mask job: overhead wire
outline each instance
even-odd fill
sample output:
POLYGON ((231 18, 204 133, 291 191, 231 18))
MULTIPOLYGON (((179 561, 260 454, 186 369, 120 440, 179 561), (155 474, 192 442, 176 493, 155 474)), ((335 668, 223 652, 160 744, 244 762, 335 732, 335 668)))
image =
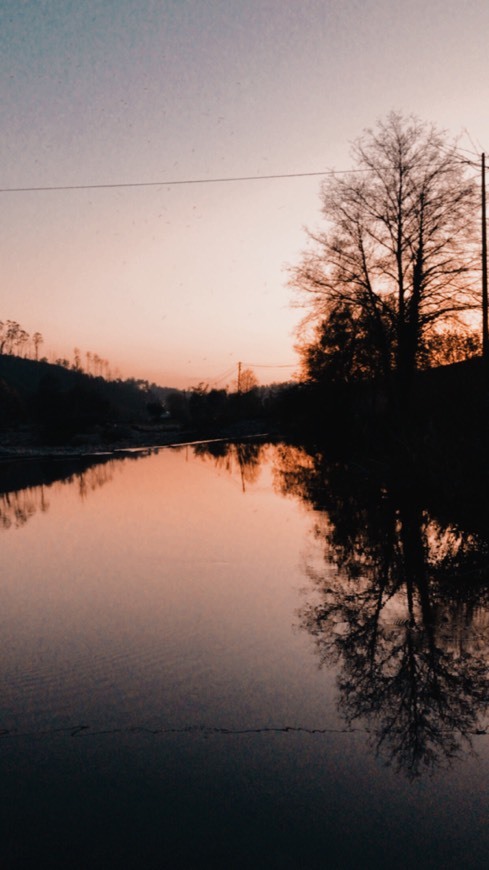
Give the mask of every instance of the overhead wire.
POLYGON ((243 362, 242 365, 255 368, 291 368, 295 367, 298 363, 282 364, 260 364, 245 362, 243 362))
MULTIPOLYGON (((0 188, 0 193, 55 192, 62 192, 92 190, 164 187, 191 185, 220 184, 242 182, 254 182, 270 180, 284 180, 298 178, 307 178, 340 175, 359 174, 370 171, 368 167, 363 168, 339 169, 328 169, 308 172, 274 173, 263 175, 224 176, 205 178, 164 179, 152 181, 113 182, 75 184, 4 187, 0 188)), ((480 153, 458 146, 454 149, 440 145, 440 149, 447 153, 464 152, 478 158, 480 153)), ((478 165, 470 161, 460 153, 460 157, 464 163, 478 165)))
POLYGON ((232 376, 236 370, 236 366, 234 363, 233 366, 229 368, 223 373, 211 379, 207 379, 206 384, 207 382, 210 386, 214 385, 214 386, 218 384, 227 378, 232 376))
MULTIPOLYGON (((0 193, 55 192, 60 192, 92 190, 142 188, 179 186, 188 185, 245 182, 272 180, 281 180, 342 175, 359 174, 370 171, 368 168, 332 169, 308 172, 281 173, 258 175, 200 178, 173 179, 139 182, 126 182, 62 185, 29 186, 0 188, 0 193)), ((468 160, 460 151, 478 158, 480 153, 458 146, 454 150, 444 146, 439 147, 448 154, 459 153, 461 161, 467 165, 478 166, 478 162, 468 160)), ((297 367, 298 363, 282 364, 261 364, 242 362, 243 365, 254 368, 271 368, 276 369, 297 367)), ((211 385, 216 385, 221 381, 233 374, 235 367, 234 365, 222 374, 207 381, 211 385)), ((465 127, 465 132, 474 146, 474 143, 465 127)))
POLYGON ((309 172, 285 173, 261 175, 202 178, 173 179, 142 182, 126 182, 89 184, 10 187, 0 188, 0 193, 44 192, 55 191, 69 191, 126 188, 151 187, 165 187, 183 185, 205 184, 260 181, 267 180, 316 177, 339 174, 360 173, 368 170, 362 169, 354 169, 350 170, 329 170, 309 172))

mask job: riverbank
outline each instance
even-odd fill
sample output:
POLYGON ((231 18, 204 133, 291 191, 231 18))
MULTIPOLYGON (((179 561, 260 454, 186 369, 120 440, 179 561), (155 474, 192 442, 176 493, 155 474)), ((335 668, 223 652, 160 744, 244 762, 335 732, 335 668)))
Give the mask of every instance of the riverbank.
POLYGON ((50 443, 43 441, 35 431, 28 427, 0 433, 0 463, 40 458, 44 459, 81 458, 104 456, 119 456, 137 451, 216 441, 269 437, 271 433, 261 420, 247 420, 216 429, 208 429, 182 428, 175 425, 131 425, 93 433, 82 433, 75 436, 65 443, 50 443))

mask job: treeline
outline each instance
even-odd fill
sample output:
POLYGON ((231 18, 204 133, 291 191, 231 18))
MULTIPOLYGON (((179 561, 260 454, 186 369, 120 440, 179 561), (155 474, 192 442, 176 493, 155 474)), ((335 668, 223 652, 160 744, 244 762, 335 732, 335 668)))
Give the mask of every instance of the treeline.
POLYGON ((60 358, 52 362, 40 354, 44 339, 39 331, 30 336, 15 320, 0 321, 0 430, 25 425, 35 427, 39 438, 67 442, 76 434, 97 432, 107 439, 118 437, 124 424, 158 423, 170 419, 180 428, 202 436, 215 434, 241 421, 253 421, 261 428, 273 418, 274 424, 287 416, 288 396, 292 389, 291 385, 259 386, 254 372, 248 368, 241 370, 236 381, 227 389, 214 389, 203 382, 187 390, 161 386, 143 379, 117 377, 107 360, 92 352, 83 353, 75 346, 72 360, 60 358))
POLYGON ((219 434, 227 427, 246 421, 252 432, 268 430, 287 416, 287 410, 294 387, 290 385, 254 386, 251 378, 237 391, 211 389, 204 383, 186 391, 160 386, 142 379, 111 380, 88 374, 78 369, 4 353, 0 355, 0 432, 28 429, 37 441, 68 443, 74 438, 84 437, 109 442, 131 437, 131 426, 140 426, 146 431, 152 427, 170 426, 203 437, 219 434))
POLYGON ((150 419, 148 407, 155 403, 160 407, 166 389, 150 385, 147 381, 133 379, 109 381, 100 376, 88 375, 82 371, 41 360, 33 360, 3 353, 0 357, 0 429, 4 430, 14 427, 29 426, 34 428, 39 437, 59 441, 68 440, 77 432, 89 432, 102 427, 108 436, 115 426, 130 422, 140 422, 150 419))
POLYGON ((266 423, 267 432, 285 422, 291 406, 291 398, 298 386, 290 383, 276 384, 268 386, 252 385, 252 378, 244 387, 234 391, 210 388, 206 384, 201 384, 187 391, 169 391, 164 402, 171 416, 182 425, 196 430, 203 434, 214 434, 233 424, 246 421, 249 427, 252 421, 266 423))
POLYGON ((18 356, 39 359, 39 350, 44 341, 42 334, 40 332, 36 332, 31 335, 16 321, 8 319, 5 321, 0 321, 0 354, 14 354, 18 356))
MULTIPOLYGON (((43 334, 37 331, 30 335, 17 321, 8 319, 0 322, 0 355, 12 355, 37 361, 48 362, 48 357, 41 354, 41 349, 44 344, 43 334)), ((120 379, 120 371, 112 368, 109 360, 92 351, 82 352, 79 347, 74 347, 72 360, 61 356, 50 361, 55 364, 75 371, 84 372, 107 380, 120 379)))

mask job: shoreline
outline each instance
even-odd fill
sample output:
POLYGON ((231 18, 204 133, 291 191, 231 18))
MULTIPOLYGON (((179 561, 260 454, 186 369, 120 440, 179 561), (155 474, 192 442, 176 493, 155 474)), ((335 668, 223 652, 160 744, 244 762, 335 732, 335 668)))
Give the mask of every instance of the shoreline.
POLYGON ((31 460, 93 459, 104 458, 121 458, 125 456, 167 448, 175 448, 195 445, 270 438, 277 438, 276 433, 249 430, 254 428, 250 427, 245 431, 226 431, 205 435, 194 431, 158 433, 145 432, 145 437, 133 437, 109 444, 100 441, 74 445, 67 444, 53 445, 25 443, 21 444, 3 443, 0 436, 0 465, 31 460))

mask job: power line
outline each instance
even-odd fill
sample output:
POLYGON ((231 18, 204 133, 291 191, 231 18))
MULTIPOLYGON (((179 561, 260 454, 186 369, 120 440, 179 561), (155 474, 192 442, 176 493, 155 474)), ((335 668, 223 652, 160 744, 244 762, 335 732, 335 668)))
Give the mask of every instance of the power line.
MULTIPOLYGON (((90 190, 142 188, 224 183, 261 181, 299 178, 322 177, 336 175, 345 175, 365 173, 370 171, 369 167, 363 168, 342 169, 338 170, 332 169, 308 172, 278 173, 273 174, 202 178, 173 179, 141 182, 124 182, 63 185, 8 187, 0 188, 0 193, 53 192, 60 192, 90 190)), ((440 150, 444 150, 447 154, 453 154, 457 152, 474 153, 465 148, 459 147, 452 149, 447 146, 440 146, 440 150)), ((472 165, 472 161, 468 160, 460 154, 462 162, 472 165)))
POLYGON ((242 364, 250 367, 257 368, 292 368, 298 365, 298 363, 288 364, 259 364, 244 362, 242 364))
MULTIPOLYGON (((130 181, 104 182, 100 184, 56 184, 25 187, 0 187, 0 193, 42 193, 84 190, 114 190, 127 188, 148 187, 175 187, 194 184, 229 184, 235 182, 260 181, 269 181, 293 178, 318 178, 330 175, 353 175, 371 171, 368 167, 361 169, 328 169, 312 172, 291 172, 273 173, 266 175, 245 175, 221 176, 209 178, 192 178, 170 179, 159 181, 130 181)), ((462 162, 468 165, 479 165, 465 157, 460 152, 473 155, 477 154, 459 146, 453 149, 448 146, 440 145, 440 150, 452 155, 458 152, 462 162)))
POLYGON ((215 377, 211 379, 207 379, 207 383, 211 386, 216 385, 227 378, 233 375, 236 367, 233 363, 232 367, 228 368, 224 373, 215 377))
POLYGON ((340 174, 358 173, 368 171, 364 169, 353 169, 351 170, 330 170, 307 172, 244 176, 201 178, 192 178, 176 180, 166 180, 142 182, 130 182, 89 184, 18 187, 0 188, 0 193, 44 192, 55 191, 67 191, 151 187, 164 187, 184 185, 240 182, 315 177, 340 174))
MULTIPOLYGON (((201 379, 201 381, 211 387, 216 386, 221 382, 235 374, 237 364, 233 364, 230 368, 226 369, 223 373, 211 378, 207 378, 201 379)), ((295 368, 299 363, 283 364, 259 364, 243 362, 242 361, 241 366, 246 366, 252 368, 280 369, 285 368, 295 368)))

